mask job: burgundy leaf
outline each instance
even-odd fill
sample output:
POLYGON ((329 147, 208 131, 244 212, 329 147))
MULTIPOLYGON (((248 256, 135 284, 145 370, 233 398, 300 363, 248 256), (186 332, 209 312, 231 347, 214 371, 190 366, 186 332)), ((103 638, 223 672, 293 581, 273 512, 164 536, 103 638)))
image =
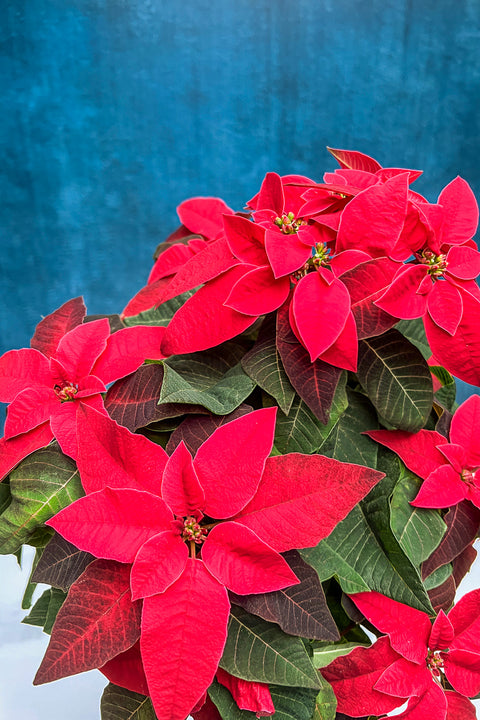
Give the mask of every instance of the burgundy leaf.
POLYGON ((78 297, 68 301, 52 313, 44 318, 37 326, 30 343, 31 348, 38 350, 48 357, 53 357, 56 353, 57 348, 61 339, 66 333, 82 323, 86 314, 86 308, 82 297, 78 297))
POLYGON ((252 407, 248 405, 243 404, 228 415, 208 415, 202 416, 192 415, 188 417, 172 432, 166 448, 168 454, 172 454, 176 447, 182 440, 191 454, 194 455, 202 443, 219 427, 227 423, 252 411, 252 407))
POLYGON ((140 634, 141 602, 132 602, 129 583, 130 575, 130 567, 111 561, 97 560, 90 564, 82 575, 72 586, 68 595, 57 616, 46 653, 34 680, 35 685, 53 681, 57 679, 100 667, 112 658, 131 647, 138 639, 140 634))
POLYGON ((480 510, 466 500, 449 509, 443 520, 447 523, 447 531, 438 547, 426 561, 422 564, 422 575, 424 579, 439 567, 450 562, 463 552, 465 548, 471 544, 476 537, 480 526, 480 510))
POLYGON ((158 405, 164 372, 162 364, 149 364, 139 368, 136 372, 123 379, 118 381, 108 390, 105 400, 105 406, 111 418, 133 432, 154 422, 188 413, 198 413, 207 412, 200 406, 181 404, 168 404, 158 405))
POLYGON ((231 593, 230 597, 232 602, 244 608, 247 612, 259 616, 268 621, 277 623, 286 634, 320 640, 328 640, 335 641, 339 639, 338 631, 327 605, 323 589, 316 572, 300 556, 295 549, 283 554, 296 576, 300 579, 300 583, 289 588, 273 592, 243 596, 231 593))
POLYGON ((454 602, 456 590, 456 587, 453 575, 450 575, 442 584, 427 592, 431 602, 436 614, 442 609, 446 614, 452 606, 454 602))
POLYGON ((60 534, 55 534, 45 548, 37 565, 32 576, 32 582, 45 583, 61 589, 67 591, 70 587, 80 576, 86 568, 95 558, 89 553, 80 550, 66 540, 60 534))
POLYGON ((111 683, 137 693, 148 696, 148 687, 147 682, 143 668, 140 651, 140 643, 138 640, 132 647, 116 656, 109 661, 99 669, 107 678, 111 683))
POLYGON ((399 321, 397 319, 375 305, 374 302, 391 282, 400 265, 385 257, 367 261, 342 274, 340 278, 349 291, 351 299, 351 307, 357 327, 358 338, 363 339, 381 334, 392 327, 399 321))
POLYGON ((453 575, 457 588, 465 576, 470 570, 471 567, 477 556, 477 552, 473 545, 469 545, 453 560, 453 575))
POLYGON ((286 373, 293 387, 318 419, 324 424, 328 422, 330 410, 342 370, 319 359, 312 362, 308 352, 296 339, 290 327, 288 303, 285 303, 277 313, 277 347, 286 373))

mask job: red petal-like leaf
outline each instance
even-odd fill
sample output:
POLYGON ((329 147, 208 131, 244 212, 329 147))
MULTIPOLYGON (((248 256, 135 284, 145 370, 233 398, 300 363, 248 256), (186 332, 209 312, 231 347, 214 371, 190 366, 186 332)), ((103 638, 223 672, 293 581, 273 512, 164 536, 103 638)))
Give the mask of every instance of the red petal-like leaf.
POLYGON ((91 553, 97 557, 109 558, 128 563, 133 561, 138 550, 150 537, 169 529, 173 514, 162 499, 148 492, 130 489, 112 489, 108 487, 81 498, 63 510, 47 523, 79 548, 91 553))
POLYGON ((290 327, 288 306, 286 303, 279 311, 277 315, 277 347, 286 373, 296 391, 320 421, 324 424, 328 423, 329 413, 342 370, 320 360, 311 361, 308 352, 296 339, 290 327))
MULTIPOLYGON (((126 317, 134 316, 158 305, 167 287, 172 280, 171 276, 159 278, 159 279, 143 287, 126 305, 121 314, 122 319, 126 317)), ((164 256, 162 255, 159 260, 164 256)))
POLYGON ((116 685, 141 694, 148 696, 148 686, 143 667, 140 651, 140 643, 136 642, 132 647, 116 656, 109 661, 99 669, 107 678, 111 682, 116 685))
POLYGON ((37 326, 30 343, 31 347, 41 352, 47 357, 51 357, 55 356, 58 345, 62 337, 68 332, 78 325, 82 323, 86 313, 86 308, 82 297, 77 297, 68 301, 52 313, 45 317, 37 326))
POLYGON ((410 699, 406 710, 400 714, 396 716, 397 720, 425 720, 425 718, 438 718, 438 720, 443 720, 446 716, 446 698, 443 689, 432 681, 428 688, 418 699, 410 699))
POLYGON ((244 273, 244 266, 238 266, 230 269, 201 288, 177 311, 166 329, 162 346, 163 352, 167 355, 193 352, 213 347, 241 333, 255 322, 255 317, 244 315, 224 305, 233 285, 244 273))
POLYGON ((188 547, 181 539, 179 534, 168 530, 152 537, 142 545, 135 558, 131 573, 132 598, 135 600, 139 598, 149 597, 158 593, 162 593, 179 578, 185 568, 189 555, 188 547))
POLYGON ((206 247, 207 243, 199 238, 194 238, 196 239, 187 243, 189 244, 176 243, 171 245, 159 255, 150 273, 148 280, 148 285, 155 283, 160 279, 165 279, 169 276, 174 274, 195 254, 206 247))
POLYGON ((307 275, 299 281, 295 288, 292 303, 292 309, 296 325, 302 341, 309 352, 312 362, 333 344, 340 334, 346 323, 350 310, 350 297, 348 291, 341 281, 335 279, 329 285, 319 273, 315 272, 307 275))
POLYGON ((7 440, 0 438, 0 480, 4 478, 20 461, 39 448, 47 446, 54 437, 49 424, 46 423, 26 433, 7 440))
POLYGON ((403 657, 401 657, 385 670, 381 677, 375 684, 375 689, 390 695, 403 697, 420 696, 429 688, 432 682, 432 677, 425 664, 419 665, 403 657))
POLYGON ((243 314, 258 316, 272 312, 282 305, 290 293, 290 281, 288 277, 284 277, 276 279, 273 274, 271 267, 269 265, 254 268, 245 273, 235 284, 225 302, 226 305, 243 314))
POLYGON ((63 336, 57 347, 56 358, 64 368, 71 382, 77 382, 86 375, 90 375, 95 362, 107 346, 107 340, 110 335, 110 326, 107 318, 102 318, 76 327, 63 336))
POLYGON ((52 387, 38 387, 28 388, 20 392, 15 398, 9 406, 5 426, 5 439, 9 439, 32 430, 42 424, 48 421, 51 415, 57 410, 60 405, 60 401, 56 395, 52 387))
POLYGON ((428 643, 429 648, 433 650, 441 649, 445 649, 449 647, 454 637, 454 629, 450 621, 442 609, 438 614, 433 624, 428 643))
POLYGON ((340 334, 331 346, 320 355, 318 359, 331 364, 336 367, 355 372, 357 371, 359 349, 356 324, 353 314, 350 310, 344 326, 340 334))
POLYGON ((456 648, 451 649, 444 656, 445 673, 448 680, 456 691, 468 697, 475 697, 480 691, 480 655, 474 652, 456 648))
POLYGON ((422 485, 416 497, 411 503, 414 507, 435 508, 447 508, 458 503, 467 498, 468 492, 468 488, 467 484, 463 482, 460 475, 448 463, 438 468, 429 475, 422 485))
POLYGON ((479 213, 477 203, 474 195, 468 183, 458 176, 441 191, 437 202, 443 207, 444 213, 443 242, 450 245, 461 245, 474 236, 477 228, 479 213))
POLYGON ((136 435, 113 421, 110 417, 80 403, 77 413, 77 429, 80 440, 77 461, 83 487, 88 494, 108 486, 112 488, 131 488, 148 491, 160 495, 161 479, 168 457, 162 447, 152 442, 142 435, 136 435))
POLYGON ((370 173, 374 173, 383 168, 376 160, 369 156, 358 151, 353 151, 338 149, 327 147, 327 149, 339 163, 342 168, 347 168, 366 171, 370 173))
POLYGON ((233 256, 226 239, 221 237, 196 254, 182 266, 165 289, 157 301, 160 304, 217 277, 238 263, 237 259, 233 256))
POLYGON ((234 215, 224 217, 224 223, 228 244, 231 251, 242 263, 251 264, 261 266, 268 264, 268 258, 265 249, 265 229, 261 226, 256 224, 244 217, 234 215))
POLYGON ((364 433, 377 442, 395 452, 409 469, 423 479, 440 466, 445 465, 445 459, 436 446, 448 443, 447 438, 435 431, 420 430, 417 434, 398 430, 393 431, 383 430, 377 430, 364 433))
POLYGON ((265 408, 240 417, 218 428, 199 448, 194 459, 194 465, 199 481, 205 492, 205 514, 219 519, 231 517, 240 511, 253 496, 258 486, 265 466, 265 462, 272 449, 275 427, 276 408, 265 408))
POLYGON ((385 694, 374 689, 375 684, 385 670, 400 657, 392 648, 387 637, 382 637, 376 641, 372 647, 368 648, 360 647, 355 649, 348 655, 336 659, 327 668, 322 668, 321 673, 332 686, 338 701, 337 711, 352 716, 368 715, 372 714, 379 715, 389 712, 402 704, 402 700, 385 694))
POLYGON ((99 377, 106 385, 135 371, 147 359, 155 360, 164 359, 165 355, 160 350, 165 330, 164 327, 136 326, 121 329, 108 338, 106 349, 95 363, 91 373, 99 377))
POLYGON ((339 639, 338 631, 327 605, 323 589, 316 572, 302 559, 297 551, 293 550, 283 554, 296 576, 300 579, 300 583, 288 588, 274 592, 255 594, 244 596, 231 594, 232 603, 239 605, 252 614, 257 615, 270 622, 277 623, 287 634, 319 640, 328 640, 335 641, 339 639))
POLYGON ((354 197, 345 208, 342 214, 337 237, 337 252, 349 249, 361 249, 374 257, 388 255, 400 236, 406 215, 407 206, 408 174, 404 173, 393 177, 383 184, 377 184, 367 188, 354 197))
POLYGON ((427 297, 427 309, 431 318, 436 325, 452 335, 457 331, 460 322, 463 314, 463 306, 462 297, 459 291, 454 285, 449 282, 436 282, 427 297))
POLYGON ((163 593, 144 600, 142 623, 141 652, 150 695, 157 715, 165 720, 184 720, 202 696, 213 680, 226 641, 228 616, 230 607, 226 590, 207 571, 200 560, 190 558, 181 577, 163 593), (191 659, 192 648, 197 648, 199 638, 203 639, 201 650, 191 659), (170 642, 164 642, 167 636, 170 642))
POLYGON ((375 302, 378 307, 393 316, 402 319, 414 319, 424 315, 427 307, 427 293, 419 293, 420 284, 426 279, 431 285, 431 280, 427 273, 428 273, 426 266, 422 265, 405 265, 397 274, 388 288, 375 302))
POLYGON ((455 637, 450 646, 452 648, 469 650, 473 652, 480 653, 480 638, 479 634, 480 624, 480 588, 470 592, 463 596, 455 605, 449 613, 448 618, 452 624, 455 632, 455 637))
POLYGON ((46 386, 53 387, 52 376, 47 358, 36 350, 27 348, 19 350, 11 350, 0 357, 0 402, 11 403, 18 393, 30 388, 46 386))
POLYGON ((215 239, 219 232, 223 231, 223 224, 222 220, 224 214, 233 214, 233 210, 231 210, 221 198, 213 197, 194 197, 182 202, 177 208, 177 213, 181 222, 192 232, 197 233, 206 237, 211 240, 215 239))
POLYGON ((415 663, 420 664, 424 662, 427 654, 427 646, 432 627, 428 615, 423 612, 391 599, 375 591, 359 593, 350 596, 364 616, 376 627, 383 632, 389 635, 392 647, 405 658, 415 663))
POLYGON ((480 397, 477 395, 471 395, 456 411, 453 417, 450 428, 450 439, 451 443, 460 445, 465 448, 469 464, 474 467, 480 465, 480 449, 478 441, 478 432, 477 428, 480 427, 480 397))
POLYGON ((68 595, 57 616, 53 629, 51 639, 44 658, 35 678, 34 685, 53 681, 63 677, 100 667, 113 657, 132 646, 138 639, 140 632, 141 603, 132 602, 129 583, 130 568, 112 561, 98 560, 89 565, 83 574, 72 586, 68 595))
POLYGON ((188 516, 204 509, 205 503, 205 492, 199 481, 197 474, 193 465, 192 457, 184 443, 181 441, 168 460, 162 480, 161 495, 168 505, 177 516, 188 516))
POLYGON ((463 280, 472 280, 476 278, 480 272, 480 254, 476 249, 466 246, 455 246, 450 249, 447 255, 447 274, 452 275, 456 278, 463 280))
POLYGON ((480 316, 480 301, 471 294, 460 289, 463 302, 463 317, 453 337, 440 328, 432 321, 427 313, 424 318, 425 330, 430 348, 438 363, 443 365, 447 370, 460 379, 471 384, 480 385, 480 324, 477 320, 480 316))
POLYGON ((275 278, 279 278, 283 276, 289 275, 302 267, 311 256, 312 250, 316 242, 322 242, 324 237, 321 225, 304 226, 304 231, 300 234, 288 234, 282 233, 278 227, 273 226, 273 229, 267 229, 265 235, 265 249, 275 278))
POLYGON ((216 525, 210 532, 202 548, 202 558, 206 567, 217 580, 235 593, 243 595, 259 592, 270 592, 297 584, 299 580, 284 559, 251 530, 243 525, 231 521, 216 525))
POLYGON ((279 217, 284 213, 284 197, 282 181, 279 175, 273 172, 268 172, 263 181, 259 193, 257 203, 257 210, 268 209, 276 212, 279 217))
POLYGON ((268 458, 263 476, 256 494, 252 500, 235 519, 253 530, 261 538, 279 552, 295 548, 312 547, 329 534, 333 529, 385 474, 372 469, 348 463, 344 463, 318 455, 309 456, 293 453, 287 455, 268 458))
POLYGON ((476 708, 468 699, 455 692, 446 690, 445 693, 448 705, 447 710, 447 714, 445 720, 457 720, 461 717, 461 720, 477 720, 476 708))
MULTIPOLYGON (((58 403, 58 404, 50 419, 50 426, 55 437, 59 443, 63 452, 76 460, 78 452, 77 431, 77 418, 76 413, 79 403, 75 402, 58 403)), ((104 412, 102 395, 98 394, 91 397, 84 398, 81 404, 90 406, 100 412, 104 412)))
POLYGON ((275 711, 269 688, 267 684, 244 680, 231 675, 223 669, 219 667, 216 674, 217 680, 229 690, 236 703, 241 710, 246 710, 256 713, 257 718, 272 715, 275 711))

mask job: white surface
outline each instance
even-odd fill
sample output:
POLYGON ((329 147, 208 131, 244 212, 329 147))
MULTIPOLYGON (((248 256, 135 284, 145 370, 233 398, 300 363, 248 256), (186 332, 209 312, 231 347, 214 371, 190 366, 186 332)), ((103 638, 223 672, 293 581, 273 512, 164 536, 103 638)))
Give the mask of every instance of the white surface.
MULTIPOLYGON (((19 608, 30 567, 26 551, 24 571, 19 569, 15 559, 11 556, 0 556, 0 720, 96 720, 100 719, 99 702, 107 681, 97 670, 60 680, 51 684, 34 687, 32 682, 48 642, 48 638, 39 628, 19 623, 27 613, 19 608)), ((480 587, 480 560, 479 557, 459 588, 457 599, 470 590, 480 587)), ((478 716, 480 719, 480 701, 475 701, 478 716)), ((480 540, 476 546, 480 552, 480 540)))

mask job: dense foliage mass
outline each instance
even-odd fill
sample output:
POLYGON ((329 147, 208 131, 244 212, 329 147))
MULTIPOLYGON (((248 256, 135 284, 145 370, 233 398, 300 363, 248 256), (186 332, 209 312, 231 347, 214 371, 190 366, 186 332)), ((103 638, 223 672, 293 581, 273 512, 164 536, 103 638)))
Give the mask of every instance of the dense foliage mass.
POLYGON ((468 184, 457 176, 432 204, 410 188, 420 171, 383 167, 360 152, 330 150, 341 166, 318 182, 302 176, 269 174, 242 212, 234 212, 219 198, 191 198, 177 208, 181 226, 158 247, 149 280, 118 316, 89 318, 82 298, 74 298, 38 323, 29 348, 8 351, 0 359, 0 400, 9 404, 0 454, 0 552, 20 556, 25 543, 37 548, 23 607, 31 610, 23 622, 42 627, 52 638, 34 681, 37 685, 98 667, 109 681, 101 701, 101 720, 239 720, 270 715, 279 720, 341 720, 384 717, 392 711, 405 720, 475 720, 472 699, 480 695, 480 588, 455 601, 456 589, 477 555, 473 545, 480 528, 480 397, 475 394, 457 408, 454 376, 480 386, 480 255, 473 240, 478 221, 478 206, 468 184), (50 586, 33 602, 37 582, 50 586))

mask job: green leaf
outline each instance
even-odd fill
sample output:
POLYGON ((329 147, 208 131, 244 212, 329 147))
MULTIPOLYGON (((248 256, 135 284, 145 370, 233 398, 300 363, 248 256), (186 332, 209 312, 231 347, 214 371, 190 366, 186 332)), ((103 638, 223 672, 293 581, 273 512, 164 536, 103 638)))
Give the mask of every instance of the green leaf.
POLYGON ((50 634, 57 614, 61 607, 66 597, 67 593, 55 588, 48 588, 36 602, 28 616, 21 621, 23 623, 42 627, 45 633, 50 634))
POLYGON ((295 392, 284 370, 276 344, 276 330, 274 318, 267 317, 262 325, 258 339, 254 346, 242 359, 241 364, 243 369, 251 379, 257 383, 261 388, 275 399, 283 413, 288 414, 295 396, 295 392))
POLYGON ((123 319, 123 323, 128 327, 138 325, 161 326, 167 326, 175 313, 196 291, 196 290, 190 290, 172 299, 165 302, 157 307, 153 307, 134 316, 127 317, 123 319))
POLYGON ((0 554, 15 553, 33 534, 43 523, 84 494, 77 468, 74 461, 62 454, 58 446, 54 443, 46 448, 36 451, 26 458, 10 475, 10 486, 12 501, 1 517, 0 530, 0 554))
POLYGON ((337 658, 349 654, 354 648, 362 646, 367 648, 371 643, 348 642, 343 640, 337 643, 332 643, 324 642, 315 644, 313 652, 313 664, 316 669, 319 669, 327 666, 337 658))
POLYGON ((447 563, 446 565, 443 565, 438 568, 425 579, 424 582, 425 588, 429 591, 439 586, 447 580, 453 571, 453 567, 451 563, 447 563))
POLYGON ((336 716, 337 700, 334 692, 331 686, 327 682, 318 694, 316 699, 315 708, 312 720, 335 720, 336 716))
POLYGON ((219 666, 228 672, 245 680, 299 687, 312 688, 318 690, 320 686, 319 678, 312 664, 303 642, 300 638, 287 635, 277 625, 269 623, 258 617, 251 615, 238 606, 232 606, 228 627, 228 636, 219 666))
POLYGON ((424 426, 431 411, 433 400, 433 387, 429 367, 418 349, 414 346, 394 328, 381 335, 360 341, 359 348, 359 357, 357 374, 359 381, 382 419, 389 425, 405 431, 416 432, 424 426))
POLYGON ((439 379, 442 384, 441 388, 435 392, 435 400, 448 410, 453 413, 457 407, 456 402, 456 385, 454 377, 444 368, 441 366, 430 366, 430 371, 439 379))
POLYGON ((320 453, 343 462, 357 463, 372 468, 376 468, 377 452, 378 444, 374 442, 367 436, 360 434, 365 430, 370 430, 378 428, 377 416, 371 403, 363 394, 347 389, 348 406, 332 428, 330 433, 319 449, 320 453))
POLYGON ((238 407, 255 388, 255 383, 243 370, 239 361, 245 351, 241 345, 232 341, 212 350, 179 356, 175 356, 164 361, 164 377, 160 395, 159 404, 178 403, 201 405, 215 414, 228 414, 238 407))
POLYGON ((302 399, 296 395, 288 415, 278 411, 275 433, 275 447, 283 454, 298 452, 305 454, 310 454, 317 451, 323 444, 325 440, 331 433, 339 418, 345 410, 348 403, 345 386, 346 382, 346 373, 340 380, 336 391, 330 412, 330 418, 326 425, 321 423, 302 399))
MULTIPOLYGON (((317 691, 303 688, 289 687, 270 685, 270 691, 276 712, 271 717, 277 720, 311 720, 317 691)), ((239 709, 228 690, 215 680, 208 690, 209 695, 224 720, 255 720, 256 716, 254 712, 239 709)))
POLYGON ((418 318, 413 320, 400 320, 394 327, 418 349, 426 360, 428 360, 432 354, 426 335, 425 330, 424 323, 422 318, 418 318))
POLYGON ((390 528, 389 521, 389 500, 399 475, 399 461, 393 453, 387 453, 379 448, 378 469, 387 473, 386 477, 372 489, 365 499, 350 512, 346 519, 337 525, 330 535, 319 543, 317 547, 300 551, 303 558, 316 569, 322 582, 332 576, 337 578, 343 590, 348 594, 370 590, 375 590, 393 599, 429 613, 433 611, 418 571, 401 549, 390 528))
POLYGON ((0 484, 0 515, 6 510, 9 505, 11 501, 11 496, 9 483, 5 481, 0 484))
POLYGON ((150 698, 109 683, 106 687, 103 693, 100 704, 101 720, 157 720, 150 698))
POLYGON ((42 553, 42 549, 37 548, 34 557, 32 561, 32 565, 31 570, 24 594, 22 600, 21 606, 23 610, 27 610, 31 607, 33 595, 37 586, 37 582, 32 582, 32 578, 34 571, 42 553))
POLYGON ((410 503, 416 496, 423 481, 402 466, 399 479, 394 489, 391 502, 390 526, 403 551, 414 565, 418 566, 428 558, 440 543, 446 531, 447 527, 438 510, 413 507, 410 503))

